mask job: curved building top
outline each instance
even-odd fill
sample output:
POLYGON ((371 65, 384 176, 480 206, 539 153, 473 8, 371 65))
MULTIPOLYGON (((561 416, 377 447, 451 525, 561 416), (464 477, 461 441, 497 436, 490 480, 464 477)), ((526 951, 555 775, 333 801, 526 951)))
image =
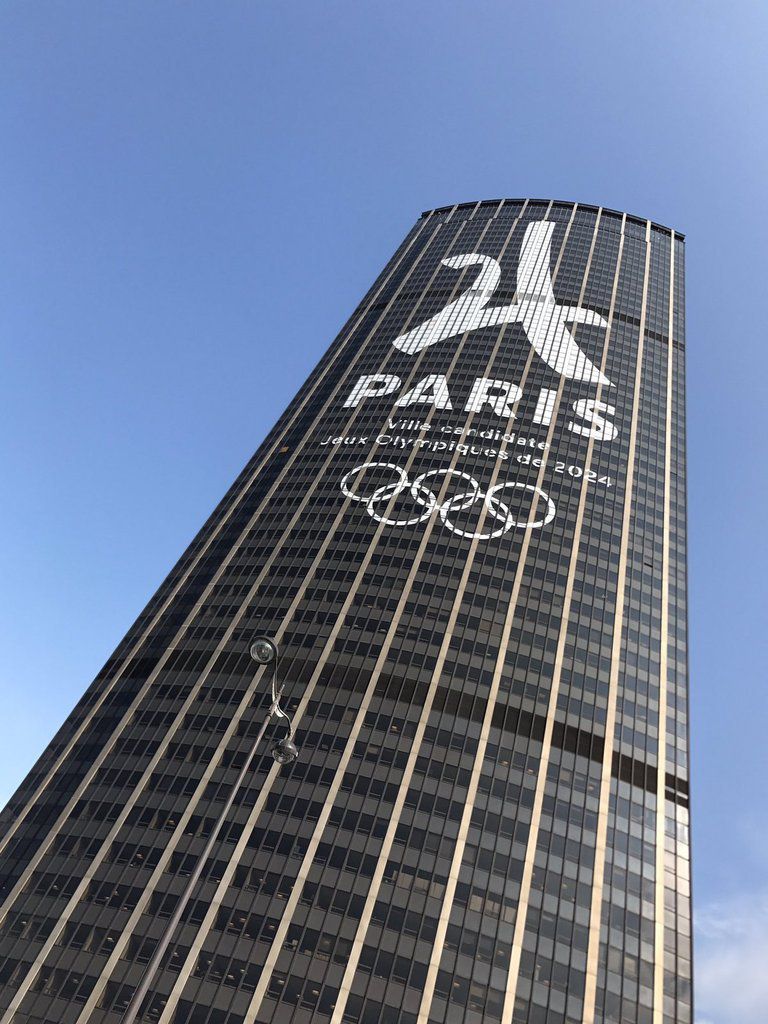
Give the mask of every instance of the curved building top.
MULTIPOLYGON (((570 207, 577 206, 581 209, 596 212, 601 209, 603 213, 619 217, 625 216, 628 222, 644 226, 648 221, 644 218, 629 214, 624 214, 620 211, 605 207, 600 207, 595 205, 571 201, 528 198, 529 203, 541 203, 547 205, 551 202, 554 207, 570 207)), ((437 214, 448 213, 454 210, 464 210, 498 205, 504 203, 515 203, 526 202, 525 198, 513 198, 508 197, 501 199, 492 199, 452 204, 423 211, 421 217, 437 214)), ((684 234, 654 221, 650 221, 653 229, 668 235, 674 234, 676 239, 685 240, 684 234)))

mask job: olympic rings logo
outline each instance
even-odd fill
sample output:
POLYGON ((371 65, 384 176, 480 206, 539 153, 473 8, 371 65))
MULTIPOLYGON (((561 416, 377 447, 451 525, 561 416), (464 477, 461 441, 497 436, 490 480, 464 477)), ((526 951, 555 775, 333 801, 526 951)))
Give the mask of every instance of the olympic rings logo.
POLYGON ((550 523, 556 514, 556 507, 548 495, 536 486, 515 481, 494 485, 484 492, 476 480, 466 472, 453 469, 430 470, 418 476, 411 483, 406 472, 398 465, 382 462, 367 462, 348 472, 341 481, 341 488, 344 494, 354 501, 363 503, 368 513, 375 521, 391 526, 411 526, 425 521, 437 510, 443 523, 452 533, 465 538, 485 540, 501 536, 513 528, 526 529, 538 529, 550 523), (546 512, 542 518, 525 521, 518 521, 498 495, 507 489, 525 490, 539 495, 546 503, 546 512), (449 516, 473 506, 481 500, 489 515, 502 524, 487 532, 474 532, 462 529, 450 520, 449 516), (407 491, 422 511, 408 518, 391 518, 377 512, 377 506, 407 491), (369 496, 353 490, 354 477, 369 469, 391 470, 397 477, 394 481, 377 487, 369 496), (438 503, 438 497, 426 482, 449 476, 467 483, 469 489, 438 503))

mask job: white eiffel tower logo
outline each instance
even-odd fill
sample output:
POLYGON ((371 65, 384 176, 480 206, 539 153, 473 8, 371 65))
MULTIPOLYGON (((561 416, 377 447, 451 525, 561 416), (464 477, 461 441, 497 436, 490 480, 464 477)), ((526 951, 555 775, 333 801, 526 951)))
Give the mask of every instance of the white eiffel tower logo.
POLYGON ((508 323, 521 323, 533 348, 550 367, 564 377, 611 386, 611 382, 582 352, 566 325, 571 322, 608 327, 606 320, 596 312, 580 307, 559 305, 555 298, 551 274, 551 243, 555 225, 547 221, 535 221, 527 226, 521 250, 517 274, 517 301, 509 305, 486 308, 500 280, 501 268, 495 259, 475 252, 442 259, 444 265, 458 270, 478 263, 482 269, 471 287, 433 317, 392 341, 394 346, 406 353, 413 354, 439 342, 478 329, 508 323))

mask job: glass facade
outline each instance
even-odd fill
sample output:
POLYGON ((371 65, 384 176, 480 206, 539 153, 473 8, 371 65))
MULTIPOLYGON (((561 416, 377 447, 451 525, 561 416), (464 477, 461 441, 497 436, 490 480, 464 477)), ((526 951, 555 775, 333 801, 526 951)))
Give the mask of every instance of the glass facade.
POLYGON ((610 210, 564 202, 505 200, 464 204, 423 213, 305 384, 62 727, 1 815, 0 1024, 286 1024, 360 1022, 367 1024, 691 1024, 690 866, 688 832, 683 237, 659 225, 610 210), (247 655, 254 634, 275 637, 300 751, 298 762, 282 767, 253 742, 268 706, 266 675, 247 655), (211 835, 216 842, 139 1007, 131 1002, 211 835))

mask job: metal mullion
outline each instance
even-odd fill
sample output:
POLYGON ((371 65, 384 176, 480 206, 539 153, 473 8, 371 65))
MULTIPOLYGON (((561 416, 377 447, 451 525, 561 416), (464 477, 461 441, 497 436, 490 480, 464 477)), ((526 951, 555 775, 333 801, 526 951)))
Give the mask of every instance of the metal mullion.
POLYGON ((662 559, 662 589, 659 706, 656 830, 654 950, 653 1024, 663 1024, 664 970, 666 831, 665 821, 666 793, 668 683, 670 529, 672 430, 675 272, 675 234, 673 230, 670 240, 668 327, 665 416, 664 493, 662 559))
POLYGON ((651 223, 646 221, 645 259, 634 394, 624 505, 622 520, 622 537, 617 583, 608 706, 606 718, 604 751, 599 801, 598 822, 588 944, 583 1016, 583 1024, 594 1024, 606 854, 607 850, 607 833, 616 721, 616 710, 625 604, 627 600, 626 586, 629 533, 634 500, 634 474, 642 375, 651 247, 651 223))

